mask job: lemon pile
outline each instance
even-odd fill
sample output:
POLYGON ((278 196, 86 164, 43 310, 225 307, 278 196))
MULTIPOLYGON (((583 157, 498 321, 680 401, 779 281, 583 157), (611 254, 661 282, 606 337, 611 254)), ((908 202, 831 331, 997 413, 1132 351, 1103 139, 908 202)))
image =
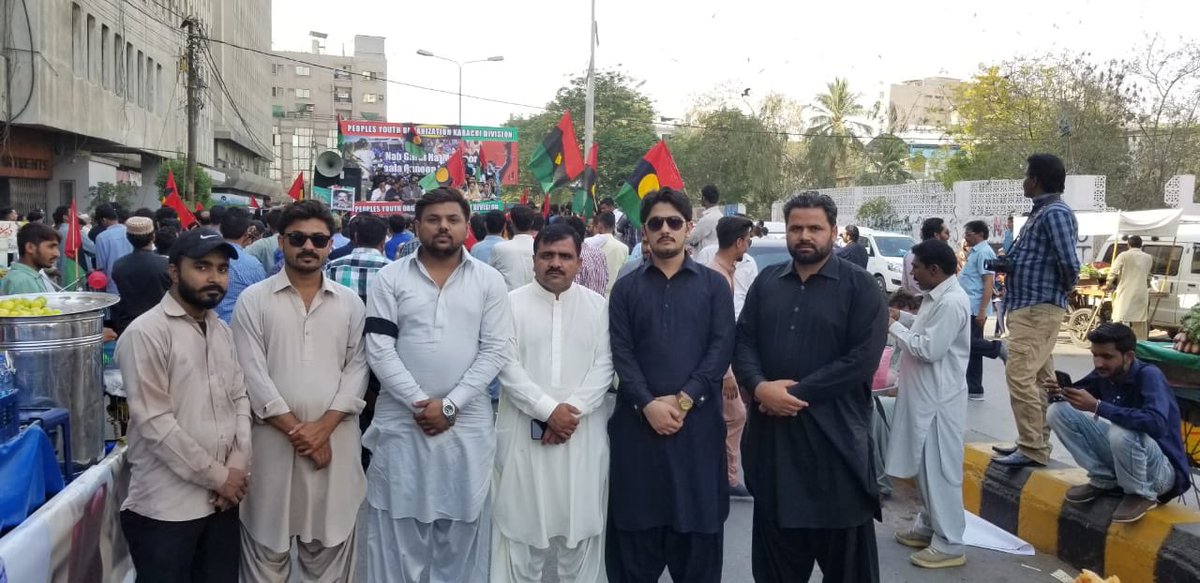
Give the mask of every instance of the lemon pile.
POLYGON ((45 297, 32 298, 8 299, 0 300, 0 317, 14 317, 45 316, 58 315, 62 314, 62 310, 47 308, 47 301, 45 297))

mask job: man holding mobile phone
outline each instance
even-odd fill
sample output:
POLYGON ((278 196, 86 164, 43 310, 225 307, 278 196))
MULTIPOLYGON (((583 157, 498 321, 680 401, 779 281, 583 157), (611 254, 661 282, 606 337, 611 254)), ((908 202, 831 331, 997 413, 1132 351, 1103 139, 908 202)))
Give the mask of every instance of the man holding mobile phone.
POLYGON ((605 423, 610 411, 603 400, 614 379, 606 303, 602 295, 573 282, 581 264, 582 238, 574 228, 562 222, 540 230, 534 241, 535 281, 509 293, 516 339, 507 345, 507 363, 499 374, 501 389, 496 427, 497 445, 494 486, 491 582, 541 582, 544 570, 580 583, 605 582, 603 531, 606 519, 609 449, 605 423))
POLYGON ((1104 323, 1088 334, 1095 370, 1081 381, 1065 386, 1058 380, 1047 380, 1044 384, 1051 401, 1047 413, 1047 421, 1077 463, 1088 472, 1089 483, 1069 488, 1066 494, 1066 502, 1085 503, 1106 495, 1123 496, 1111 519, 1117 523, 1135 522, 1155 507, 1185 493, 1190 486, 1188 461, 1184 451, 1179 410, 1171 389, 1159 369, 1136 359, 1134 351, 1136 338, 1131 328, 1123 324, 1104 323))

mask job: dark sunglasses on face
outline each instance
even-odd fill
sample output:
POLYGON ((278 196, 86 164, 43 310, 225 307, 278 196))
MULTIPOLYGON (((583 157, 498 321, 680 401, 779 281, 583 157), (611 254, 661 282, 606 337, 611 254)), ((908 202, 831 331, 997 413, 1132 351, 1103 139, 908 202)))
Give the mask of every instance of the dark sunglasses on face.
POLYGON ((685 220, 683 218, 676 216, 664 218, 662 217, 656 217, 650 218, 647 222, 647 227, 651 232, 655 232, 661 230, 665 223, 672 231, 677 231, 683 228, 685 224, 685 220))
POLYGON ((323 234, 313 234, 311 235, 299 232, 292 232, 284 234, 289 244, 294 247, 303 247, 306 241, 311 240, 315 248, 323 248, 327 246, 331 240, 331 236, 323 234))

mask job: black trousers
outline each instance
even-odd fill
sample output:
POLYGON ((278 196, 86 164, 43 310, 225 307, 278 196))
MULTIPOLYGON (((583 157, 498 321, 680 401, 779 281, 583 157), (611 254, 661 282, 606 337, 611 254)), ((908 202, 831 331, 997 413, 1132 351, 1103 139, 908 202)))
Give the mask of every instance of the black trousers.
POLYGON ((230 583, 238 581, 241 548, 239 511, 237 507, 199 519, 177 522, 155 520, 127 510, 121 512, 120 521, 137 574, 136 583, 230 583))
POLYGON ((780 528, 756 512, 753 518, 751 563, 754 580, 759 583, 784 583, 805 582, 810 579, 815 564, 820 566, 825 583, 879 583, 878 555, 873 520, 859 526, 842 529, 792 529, 780 528))
POLYGON ((970 320, 971 332, 971 348, 966 375, 969 394, 983 394, 984 390, 982 383, 983 357, 995 359, 999 357, 1000 342, 996 340, 985 340, 983 328, 973 316, 970 320))
POLYGON ((723 558, 723 531, 714 534, 680 533, 665 526, 639 531, 623 531, 609 525, 606 541, 606 571, 610 583, 657 583, 666 568, 669 572, 672 580, 681 583, 716 583, 721 581, 723 558))

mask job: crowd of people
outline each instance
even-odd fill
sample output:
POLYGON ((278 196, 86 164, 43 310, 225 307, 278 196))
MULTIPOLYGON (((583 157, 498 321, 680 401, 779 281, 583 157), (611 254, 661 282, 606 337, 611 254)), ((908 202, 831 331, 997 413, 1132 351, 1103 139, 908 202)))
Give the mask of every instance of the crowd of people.
MULTIPOLYGON (((999 268, 983 221, 965 223, 966 258, 956 256, 943 220, 929 219, 905 261, 905 289, 889 300, 858 262, 856 229, 841 232, 847 244, 836 251, 838 210, 831 198, 814 192, 795 195, 783 205, 789 261, 758 267, 748 252, 759 229, 747 216, 723 216, 716 187, 704 187, 698 214, 685 193, 665 188, 646 194, 637 217, 623 216, 607 198, 589 224, 565 213, 547 218, 526 205, 474 216, 462 192, 440 187, 418 198, 414 217, 360 214, 344 223, 321 202, 306 199, 256 217, 241 208, 211 209, 200 227, 179 232, 169 212, 97 208, 93 260, 120 298, 110 322, 130 410, 127 457, 132 476, 120 520, 140 581, 289 581, 351 581, 364 560, 367 581, 528 582, 552 573, 571 581, 658 581, 665 569, 675 581, 719 581, 730 497, 753 497, 751 576, 756 581, 807 581, 817 565, 827 581, 880 581, 876 533, 884 475, 916 481, 923 510, 895 541, 915 549, 910 562, 926 569, 964 566, 963 454, 968 397, 982 392, 978 357, 1003 358, 1019 436, 1013 449, 998 448, 997 465, 1046 465, 1052 428, 1091 478, 1065 494, 1071 504, 1120 494, 1114 521, 1133 521, 1188 487, 1177 407, 1160 372, 1133 357, 1133 332, 1122 324, 1106 324, 1091 334, 1095 372, 1077 383, 1055 375, 1051 353, 1079 264, 1074 251, 1075 218, 1061 198, 1065 170, 1055 157, 1030 156, 1025 188, 1034 208, 999 268), (878 368, 890 368, 896 389, 889 438, 880 438, 872 386, 878 368), (1007 341, 984 340, 997 269, 1006 274, 1007 341)), ((19 293, 65 272, 59 260, 60 231, 33 221, 18 233, 20 262, 5 279, 5 293, 19 293)))

